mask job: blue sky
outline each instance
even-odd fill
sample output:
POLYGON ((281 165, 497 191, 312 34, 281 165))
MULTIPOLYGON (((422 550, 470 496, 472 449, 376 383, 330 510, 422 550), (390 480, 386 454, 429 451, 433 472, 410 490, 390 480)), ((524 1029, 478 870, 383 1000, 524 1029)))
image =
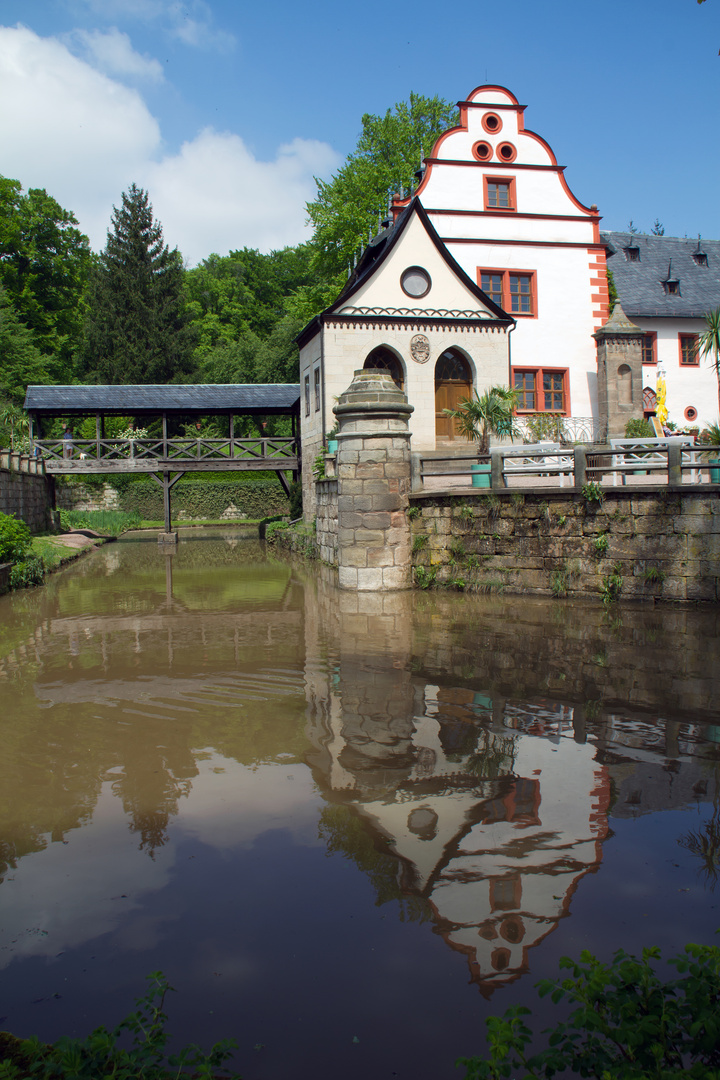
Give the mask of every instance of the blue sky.
POLYGON ((112 206, 132 181, 147 188, 168 242, 179 247, 190 265, 210 254, 248 245, 268 250, 307 238, 304 204, 315 192, 313 176, 329 177, 355 145, 364 112, 382 112, 414 91, 457 101, 484 81, 508 86, 527 107, 525 125, 549 140, 578 199, 598 205, 606 228, 623 229, 630 219, 647 231, 658 216, 669 235, 720 237, 720 0, 606 0, 601 6, 582 0, 481 0, 451 7, 424 0, 402 7, 367 0, 363 5, 211 0, 3 0, 0 4, 0 174, 46 189, 76 214, 96 249, 103 246, 112 206))

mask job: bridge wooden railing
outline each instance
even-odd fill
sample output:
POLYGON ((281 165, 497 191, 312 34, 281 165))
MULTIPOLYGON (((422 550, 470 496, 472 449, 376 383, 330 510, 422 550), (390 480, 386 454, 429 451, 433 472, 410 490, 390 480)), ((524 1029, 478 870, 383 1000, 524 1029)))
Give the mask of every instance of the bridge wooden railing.
POLYGON ((34 439, 32 452, 43 460, 47 471, 98 471, 99 466, 107 466, 109 471, 120 471, 162 463, 190 467, 204 465, 217 467, 272 468, 284 467, 289 469, 297 467, 298 441, 292 437, 261 436, 253 439, 185 437, 168 439, 156 438, 128 439, 34 439))

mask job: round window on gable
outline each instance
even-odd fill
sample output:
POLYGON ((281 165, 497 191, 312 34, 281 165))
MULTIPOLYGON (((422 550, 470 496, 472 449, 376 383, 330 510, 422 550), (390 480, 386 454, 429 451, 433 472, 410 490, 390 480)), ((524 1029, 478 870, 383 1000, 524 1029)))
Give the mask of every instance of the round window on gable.
POLYGON ((492 134, 498 134, 502 129, 503 124, 500 116, 494 113, 487 113, 482 118, 482 125, 485 131, 492 134))
POLYGON ((517 155, 516 147, 511 142, 503 142, 497 147, 497 152, 499 160, 509 163, 514 161, 517 155))
POLYGON ((484 141, 479 141, 473 145, 472 152, 476 159, 483 162, 489 160, 492 156, 492 148, 490 144, 484 141))
POLYGON ((431 285, 431 280, 429 274, 422 267, 414 266, 405 270, 401 277, 401 286, 406 295, 412 298, 417 299, 424 297, 430 291, 431 285))
POLYGON ((695 421, 697 419, 698 413, 696 408, 692 406, 688 406, 684 412, 685 419, 691 422, 695 421))

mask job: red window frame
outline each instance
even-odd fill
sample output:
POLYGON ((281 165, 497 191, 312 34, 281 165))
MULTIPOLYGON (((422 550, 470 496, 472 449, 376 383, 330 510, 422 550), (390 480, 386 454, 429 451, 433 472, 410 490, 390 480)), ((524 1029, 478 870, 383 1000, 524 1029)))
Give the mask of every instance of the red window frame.
POLYGON ((480 288, 506 311, 515 317, 526 318, 537 318, 538 311, 537 288, 537 277, 535 271, 523 269, 506 269, 482 267, 477 269, 477 280, 480 288), (528 312, 512 308, 516 298, 521 300, 526 297, 530 307, 528 312), (518 292, 516 285, 517 279, 527 279, 528 289, 518 292), (495 279, 490 290, 483 287, 483 276, 495 279), (500 281, 500 292, 498 293, 498 277, 500 281), (503 299, 496 299, 499 294, 503 299))
POLYGON ((679 360, 680 366, 686 367, 691 366, 699 366, 699 337, 697 333, 678 333, 679 360))
POLYGON ((657 365, 657 332, 647 332, 643 334, 642 353, 642 365, 657 365))
POLYGON ((549 412, 566 416, 570 414, 568 369, 548 368, 512 367, 512 386, 518 390, 518 376, 522 378, 524 385, 520 386, 521 398, 516 410, 517 415, 531 415, 537 413, 549 412), (560 377, 560 390, 556 386, 545 389, 545 376, 552 377, 560 377), (552 396, 561 393, 562 397, 562 408, 555 407, 552 400, 552 396), (530 393, 534 398, 534 406, 527 404, 530 393), (533 377, 532 388, 529 380, 525 382, 526 377, 533 377), (551 395, 550 404, 548 407, 546 395, 551 395))
POLYGON ((484 200, 484 207, 486 211, 490 211, 498 213, 513 213, 517 210, 515 179, 514 177, 503 175, 504 176, 484 175, 483 178, 484 200), (490 199, 494 193, 491 189, 491 185, 502 185, 507 187, 508 201, 508 206, 499 205, 496 201, 491 204, 490 199))

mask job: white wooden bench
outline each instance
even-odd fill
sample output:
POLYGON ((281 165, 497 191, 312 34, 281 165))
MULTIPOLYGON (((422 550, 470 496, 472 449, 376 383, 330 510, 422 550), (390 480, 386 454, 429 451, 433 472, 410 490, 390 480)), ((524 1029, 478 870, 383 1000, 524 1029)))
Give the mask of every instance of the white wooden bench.
POLYGON ((523 474, 539 476, 560 475, 560 486, 564 486, 564 477, 574 472, 574 453, 557 442, 545 441, 503 450, 503 472, 506 479, 523 474))
MULTIPOLYGON (((672 444, 686 448, 695 446, 694 435, 683 435, 658 438, 645 438, 637 439, 625 438, 608 440, 613 451, 612 460, 613 486, 617 486, 618 474, 622 477, 622 484, 626 485, 626 474, 649 473, 667 470, 668 464, 667 447, 672 444)), ((694 469, 692 476, 693 482, 697 482, 697 476, 694 469)))

